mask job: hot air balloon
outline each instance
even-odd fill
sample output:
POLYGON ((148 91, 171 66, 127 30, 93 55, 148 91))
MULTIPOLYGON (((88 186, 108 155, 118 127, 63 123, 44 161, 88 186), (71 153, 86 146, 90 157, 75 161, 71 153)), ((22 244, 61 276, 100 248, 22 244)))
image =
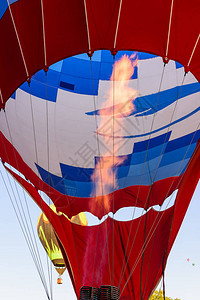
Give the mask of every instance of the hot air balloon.
POLYGON ((148 2, 113 0, 74 1, 16 0, 4 2, 0 9, 0 35, 4 42, 0 49, 0 124, 1 136, 0 155, 5 168, 29 193, 50 221, 62 247, 63 255, 77 298, 87 295, 88 299, 97 299, 106 295, 107 299, 135 299, 147 300, 163 275, 169 254, 199 179, 199 103, 200 81, 199 1, 175 1, 171 0, 148 2), (86 211, 92 213, 100 219, 108 214, 104 221, 95 226, 79 226, 66 219, 86 211), (112 214, 125 207, 143 208, 142 216, 135 218, 134 210, 130 221, 118 221, 112 214), (43 191, 54 203, 57 212, 52 211, 38 192, 43 191), (123 61, 127 62, 128 67, 120 67, 123 61))
MULTIPOLYGON (((190 260, 191 259, 187 258, 187 262, 190 262, 190 260)), ((195 266, 195 264, 196 263, 192 262, 192 266, 195 266)))
MULTIPOLYGON (((38 235, 41 242, 43 246, 54 266, 59 275, 57 282, 58 284, 62 284, 62 280, 61 275, 65 272, 66 268, 61 249, 61 246, 58 241, 52 226, 51 225, 51 224, 47 218, 44 213, 41 213, 38 220, 37 227, 38 235)), ((85 226, 87 225, 87 221, 86 217, 83 212, 78 215, 73 217, 70 221, 76 224, 83 225, 81 226, 85 226)), ((56 209, 54 205, 50 205, 50 208, 56 213, 56 209)))

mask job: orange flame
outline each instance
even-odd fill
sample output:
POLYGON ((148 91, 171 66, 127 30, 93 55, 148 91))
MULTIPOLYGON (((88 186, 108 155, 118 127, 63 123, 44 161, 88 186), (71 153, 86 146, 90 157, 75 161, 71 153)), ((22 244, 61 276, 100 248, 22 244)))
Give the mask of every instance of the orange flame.
POLYGON ((128 117, 135 109, 133 102, 139 93, 129 86, 130 80, 134 72, 134 69, 137 64, 137 60, 134 55, 130 57, 124 55, 121 59, 114 64, 111 79, 112 84, 109 91, 107 99, 99 111, 100 119, 100 123, 96 133, 104 137, 104 142, 106 145, 106 149, 110 149, 100 157, 95 167, 94 173, 91 178, 95 184, 95 194, 97 197, 98 201, 103 201, 105 211, 109 211, 110 207, 109 200, 109 194, 117 188, 116 167, 123 163, 126 158, 124 157, 116 156, 119 149, 119 137, 116 137, 116 133, 123 127, 123 117, 128 117), (117 118, 120 118, 120 122, 116 122, 117 118))

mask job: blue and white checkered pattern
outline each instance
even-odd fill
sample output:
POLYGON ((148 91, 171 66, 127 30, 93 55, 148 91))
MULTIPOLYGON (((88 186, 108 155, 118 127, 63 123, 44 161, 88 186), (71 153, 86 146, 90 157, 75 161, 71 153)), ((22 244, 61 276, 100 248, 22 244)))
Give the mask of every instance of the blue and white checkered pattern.
MULTIPOLYGON (((79 55, 65 59, 51 66, 46 76, 43 70, 39 72, 32 78, 30 89, 25 82, 12 97, 15 101, 11 104, 16 106, 15 111, 19 112, 21 107, 27 106, 30 92, 34 110, 36 131, 36 142, 38 149, 38 160, 37 162, 33 143, 30 139, 32 128, 30 107, 27 110, 27 116, 20 115, 20 120, 13 118, 13 129, 17 125, 23 134, 15 139, 16 147, 30 167, 37 173, 39 172, 43 180, 49 183, 60 192, 79 197, 90 197, 94 187, 91 176, 99 156, 97 149, 95 132, 96 128, 95 118, 99 119, 99 113, 109 87, 113 64, 113 57, 109 51, 103 50, 94 52, 92 60, 85 54, 79 55), (49 143, 50 163, 48 171, 47 157, 45 104, 48 99, 49 127, 49 143), (94 107, 94 96, 96 100, 96 111, 94 107)), ((135 109, 129 117, 122 117, 124 129, 115 134, 115 140, 120 142, 120 150, 117 156, 124 156, 124 161, 116 170, 119 189, 135 185, 149 185, 153 182, 166 178, 179 175, 183 173, 194 150, 200 136, 199 123, 200 114, 198 100, 200 89, 200 85, 191 74, 187 75, 183 85, 181 84, 184 73, 184 67, 178 63, 171 61, 166 65, 163 80, 160 86, 163 64, 162 58, 149 54, 137 53, 138 63, 130 82, 131 86, 139 91, 139 97, 134 101, 135 109)), ((125 54, 130 56, 132 52, 120 51, 116 56, 115 61, 125 54)), ((100 157, 104 152, 103 137, 99 136, 99 141, 101 146, 100 157)), ((117 122, 122 122, 119 117, 117 122)))

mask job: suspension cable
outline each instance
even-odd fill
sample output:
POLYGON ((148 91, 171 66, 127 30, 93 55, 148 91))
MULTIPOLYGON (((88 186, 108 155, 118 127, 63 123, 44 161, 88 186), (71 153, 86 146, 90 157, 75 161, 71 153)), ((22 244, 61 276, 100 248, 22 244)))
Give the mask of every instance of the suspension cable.
POLYGON ((44 13, 44 7, 43 0, 41 0, 41 4, 42 20, 42 28, 43 38, 44 54, 45 68, 47 68, 47 59, 46 44, 46 37, 45 28, 44 13))
POLYGON ((21 229, 32 258, 37 270, 42 283, 48 299, 50 300, 50 299, 46 283, 45 279, 41 271, 40 265, 38 263, 38 257, 34 247, 33 242, 31 239, 31 236, 27 231, 26 227, 24 223, 22 214, 19 207, 13 188, 11 184, 10 179, 8 175, 8 171, 6 171, 7 176, 9 184, 10 184, 10 188, 12 192, 14 199, 14 200, 13 200, 11 195, 7 184, 3 175, 1 171, 0 171, 3 181, 5 187, 10 200, 16 216, 21 229), (16 205, 15 207, 14 201, 15 201, 16 205))
MULTIPOLYGON (((27 239, 29 239, 32 246, 32 251, 37 258, 36 260, 37 264, 36 268, 40 270, 40 276, 43 272, 41 270, 41 266, 39 262, 40 259, 37 256, 36 246, 34 246, 34 244, 30 231, 25 213, 18 191, 15 179, 14 181, 15 189, 16 189, 20 204, 21 208, 21 212, 14 192, 13 190, 13 193, 16 204, 18 208, 19 214, 18 219, 21 219, 26 235, 27 239), (24 221, 23 219, 24 217, 24 221)), ((6 111, 4 111, 4 114, 8 130, 10 137, 11 144, 13 145, 13 142, 9 124, 7 116, 6 111)), ((14 151, 14 156, 17 166, 18 171, 19 169, 18 162, 14 151)), ((8 159, 8 155, 7 150, 4 144, 3 140, 2 140, 7 157, 8 159)), ((24 188, 22 190, 24 196, 25 202, 27 202, 26 200, 24 188)), ((45 282, 45 279, 42 280, 45 282)), ((12 188, 11 184, 10 185, 12 188)), ((30 212, 29 213, 30 215, 30 212)), ((46 286, 46 283, 45 284, 46 286)))
MULTIPOLYGON (((193 138, 191 140, 189 145, 188 146, 187 151, 186 151, 184 156, 181 162, 180 161, 180 165, 177 171, 177 175, 179 173, 179 169, 180 169, 183 162, 186 156, 190 146, 191 145, 197 131, 200 125, 200 122, 197 127, 195 132, 194 133, 193 138)), ((172 122, 173 117, 176 106, 176 104, 172 114, 171 121, 172 122)), ((169 192, 173 183, 172 182, 171 186, 170 186, 167 194, 169 194, 169 192)), ((181 90, 181 88, 180 88, 178 97, 177 98, 179 98, 181 90)), ((184 76, 181 87, 182 87, 184 81, 185 75, 184 76)), ((181 175, 180 182, 182 177, 181 175)), ((175 100, 177 101, 179 99, 175 100)), ((171 200, 170 198, 170 200, 169 203, 171 200)), ((152 226, 153 228, 153 225, 152 226)))
POLYGON ((117 21, 115 35, 114 40, 114 44, 113 48, 115 51, 116 47, 117 36, 118 34, 119 24, 121 13, 122 4, 122 0, 120 0, 120 3, 119 8, 117 21))
POLYGON ((171 31, 171 26, 172 20, 173 10, 174 0, 172 0, 171 3, 170 15, 169 26, 168 30, 167 43, 165 55, 165 60, 168 60, 168 57, 169 43, 171 31))
POLYGON ((18 33, 15 22, 12 12, 10 2, 9 4, 9 0, 7 0, 7 2, 9 10, 13 25, 14 29, 17 39, 20 51, 24 66, 27 78, 28 79, 30 79, 30 75, 28 71, 27 65, 25 59, 25 58, 22 47, 18 33))

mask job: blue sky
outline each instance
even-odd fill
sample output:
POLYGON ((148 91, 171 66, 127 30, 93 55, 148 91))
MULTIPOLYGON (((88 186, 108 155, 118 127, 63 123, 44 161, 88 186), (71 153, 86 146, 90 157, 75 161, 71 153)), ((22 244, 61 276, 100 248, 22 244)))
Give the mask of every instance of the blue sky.
MULTIPOLYGON (((0 217, 0 237, 1 241, 0 248, 0 299, 10 300, 17 299, 24 300, 47 299, 44 289, 42 285, 28 248, 22 233, 6 190, 0 173, 1 206, 0 217)), ((200 207, 200 184, 199 184, 192 200, 180 231, 168 260, 166 271, 166 292, 167 296, 180 298, 182 300, 186 300, 197 299, 197 295, 199 291, 200 269, 200 219, 199 215, 200 207), (189 263, 186 258, 190 259, 189 263), (195 262, 195 266, 191 265, 195 262)), ((76 298, 69 278, 66 271, 63 277, 63 285, 56 285, 57 275, 56 271, 52 270, 53 278, 53 299, 57 299, 62 300, 66 299, 75 300, 76 298)), ((33 200, 27 197, 28 204, 32 214, 32 219, 35 229, 40 212, 33 200)), ((46 256, 39 242, 38 244, 45 267, 46 265, 46 256)), ((0 171, 5 175, 4 169, 0 165, 0 171)))

